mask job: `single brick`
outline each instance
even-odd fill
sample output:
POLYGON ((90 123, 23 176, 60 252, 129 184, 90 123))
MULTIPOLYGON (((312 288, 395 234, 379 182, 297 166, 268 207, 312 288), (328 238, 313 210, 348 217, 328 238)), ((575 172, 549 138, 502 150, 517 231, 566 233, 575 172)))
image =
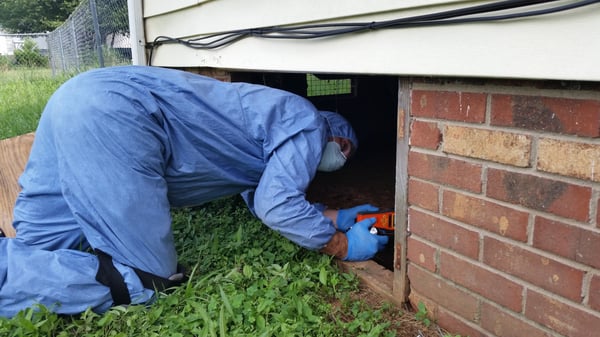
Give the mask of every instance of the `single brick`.
POLYGON ((527 242, 527 236, 528 214, 524 212, 519 211, 477 198, 458 193, 451 191, 444 191, 443 196, 443 205, 442 214, 449 217, 460 221, 519 241, 527 242))
POLYGON ((506 164, 521 167, 530 167, 531 137, 524 135, 513 133, 487 130, 449 125, 445 127, 443 139, 443 152, 506 164))
POLYGON ((410 145, 417 147, 432 149, 436 149, 438 148, 442 138, 441 132, 437 126, 437 123, 426 122, 422 121, 414 120, 411 126, 410 145))
POLYGON ((408 277, 410 280, 411 288, 417 292, 424 295, 435 302, 440 306, 445 308, 471 321, 475 321, 478 316, 478 301, 471 293, 461 290, 453 284, 445 280, 440 278, 434 274, 414 266, 413 264, 408 264, 408 277))
POLYGON ((486 109, 487 95, 482 93, 471 93, 443 91, 413 90, 411 93, 411 115, 419 117, 424 117, 466 122, 477 123, 483 123, 485 120, 485 113, 486 109))
POLYGON ((409 211, 409 220, 410 230, 413 235, 417 236, 441 246, 447 248, 472 259, 477 259, 479 252, 479 233, 465 229, 442 219, 424 213, 411 208, 409 211))
POLYGON ((482 169, 481 165, 473 164, 463 161, 440 156, 425 154, 412 151, 409 153, 408 166, 408 173, 409 175, 441 184, 444 184, 472 192, 481 193, 481 175, 482 169))
POLYGON ((597 337, 600 324, 600 318, 596 315, 591 314, 577 307, 562 301, 555 297, 549 297, 532 290, 528 290, 526 295, 527 297, 526 303, 525 316, 555 331, 564 336, 591 337, 597 337))
POLYGON ((589 209, 591 194, 591 188, 572 184, 560 181, 512 172, 490 168, 488 171, 487 196, 495 199, 504 201, 537 210, 546 212, 580 221, 585 222, 589 219, 589 209))
POLYGON ((589 298, 588 302, 590 307, 594 310, 600 312, 600 275, 594 275, 591 280, 589 290, 589 298))
POLYGON ((492 95, 491 104, 491 125, 516 127, 525 129, 565 134, 570 134, 587 137, 600 137, 600 100, 556 98, 535 96, 503 95, 492 95))
MULTIPOLYGON (((457 336, 480 337, 487 337, 491 336, 478 326, 474 325, 474 323, 467 320, 443 308, 439 308, 437 315, 436 320, 437 325, 441 326, 446 330, 452 333, 444 336, 457 336)), ((432 333, 434 337, 437 335, 432 333)))
POLYGON ((488 265, 499 270, 515 276, 542 288, 577 302, 581 301, 581 293, 584 271, 511 244, 510 242, 501 241, 485 236, 483 250, 483 262, 488 265))
POLYGON ((421 303, 424 305, 427 312, 427 317, 434 321, 437 319, 437 315, 439 310, 439 305, 427 297, 427 294, 421 294, 413 287, 409 294, 408 299, 413 308, 418 308, 419 304, 421 303))
POLYGON ((481 326, 491 333, 488 336, 492 335, 498 337, 511 337, 516 336, 539 337, 548 337, 552 336, 541 329, 537 327, 518 316, 512 315, 502 309, 485 302, 483 302, 481 306, 481 326))
POLYGON ((432 184, 416 180, 411 178, 408 185, 408 201, 410 205, 414 205, 431 211, 437 212, 439 209, 439 199, 438 201, 439 186, 432 184))
POLYGON ((535 223, 533 239, 533 246, 540 249, 565 257, 577 262, 588 265, 595 268, 600 268, 600 234, 561 222, 549 220, 542 217, 537 217, 535 223))
POLYGON ((407 244, 407 255, 408 259, 411 263, 415 263, 428 270, 432 272, 436 272, 437 268, 436 263, 436 255, 437 249, 426 243, 418 240, 413 237, 409 237, 407 244))
POLYGON ((600 145, 564 141, 544 138, 539 141, 538 150, 538 160, 537 169, 542 171, 583 179, 600 182, 600 145))
POLYGON ((450 280, 492 301, 517 312, 521 312, 523 286, 511 281, 497 273, 489 271, 475 264, 469 262, 464 259, 442 252, 439 265, 441 276, 450 280))

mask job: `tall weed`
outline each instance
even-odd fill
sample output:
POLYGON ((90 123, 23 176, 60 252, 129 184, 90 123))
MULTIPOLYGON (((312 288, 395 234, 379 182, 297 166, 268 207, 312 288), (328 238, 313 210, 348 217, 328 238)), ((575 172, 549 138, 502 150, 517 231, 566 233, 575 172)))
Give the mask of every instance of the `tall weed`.
POLYGON ((27 133, 35 130, 42 111, 48 99, 57 88, 70 77, 67 75, 60 75, 52 76, 50 69, 22 68, 0 71, 0 139, 7 138, 27 133))

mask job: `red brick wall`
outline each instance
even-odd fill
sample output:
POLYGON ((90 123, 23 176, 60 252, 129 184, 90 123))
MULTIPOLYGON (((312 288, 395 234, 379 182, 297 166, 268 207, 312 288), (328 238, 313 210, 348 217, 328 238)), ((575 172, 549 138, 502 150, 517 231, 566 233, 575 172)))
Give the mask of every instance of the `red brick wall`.
POLYGON ((411 113, 408 196, 409 205, 408 274, 411 286, 411 303, 423 302, 439 325, 463 336, 599 336, 600 322, 600 84, 522 81, 460 80, 452 81, 416 80, 412 83, 410 109, 411 113))

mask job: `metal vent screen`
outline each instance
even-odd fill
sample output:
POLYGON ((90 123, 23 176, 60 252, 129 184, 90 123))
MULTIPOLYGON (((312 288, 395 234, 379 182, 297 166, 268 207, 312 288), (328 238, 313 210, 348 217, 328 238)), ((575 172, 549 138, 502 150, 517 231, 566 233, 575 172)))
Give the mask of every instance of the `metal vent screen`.
POLYGON ((312 97, 317 96, 340 95, 347 95, 352 94, 353 84, 352 79, 348 78, 344 79, 321 79, 316 76, 312 74, 307 74, 307 96, 312 97))

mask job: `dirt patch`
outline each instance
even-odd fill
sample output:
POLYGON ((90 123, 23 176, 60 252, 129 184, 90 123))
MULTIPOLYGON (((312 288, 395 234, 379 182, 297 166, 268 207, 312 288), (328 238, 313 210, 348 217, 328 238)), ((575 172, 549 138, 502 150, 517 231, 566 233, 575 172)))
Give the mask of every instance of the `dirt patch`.
POLYGON ((350 160, 347 166, 341 170, 329 173, 318 172, 315 178, 307 191, 307 200, 323 203, 332 208, 346 208, 366 203, 374 205, 380 208, 394 208, 395 202, 395 156, 393 152, 379 155, 375 154, 350 160))
MULTIPOLYGON (((442 337, 435 326, 431 325, 428 327, 421 321, 416 318, 414 311, 408 307, 397 308, 397 310, 389 309, 390 304, 381 296, 370 288, 365 286, 361 286, 360 291, 353 295, 354 299, 362 301, 371 308, 376 309, 381 309, 383 320, 390 323, 390 328, 395 331, 397 337, 442 337)), ((341 319, 351 320, 351 317, 344 317, 341 319)))

